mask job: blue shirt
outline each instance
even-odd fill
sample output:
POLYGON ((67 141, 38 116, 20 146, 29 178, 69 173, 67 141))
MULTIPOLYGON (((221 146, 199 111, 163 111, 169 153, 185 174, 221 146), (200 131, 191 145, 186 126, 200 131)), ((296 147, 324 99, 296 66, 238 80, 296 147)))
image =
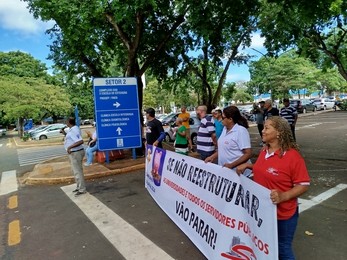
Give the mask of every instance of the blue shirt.
POLYGON ((224 126, 222 123, 222 120, 215 120, 214 122, 215 124, 215 128, 217 140, 219 138, 223 130, 224 126))

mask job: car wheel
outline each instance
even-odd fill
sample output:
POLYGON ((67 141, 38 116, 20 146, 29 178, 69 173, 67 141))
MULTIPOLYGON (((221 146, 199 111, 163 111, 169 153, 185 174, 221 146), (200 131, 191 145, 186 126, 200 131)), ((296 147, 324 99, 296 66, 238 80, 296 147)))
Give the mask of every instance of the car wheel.
POLYGON ((170 137, 166 132, 165 138, 165 142, 170 142, 171 141, 170 137))
POLYGON ((39 137, 39 140, 43 140, 47 139, 47 136, 43 135, 39 137))
POLYGON ((305 114, 307 112, 306 108, 303 108, 303 113, 305 114))
POLYGON ((192 144, 195 145, 197 144, 197 134, 195 133, 191 135, 192 144))
POLYGON ((324 105, 323 110, 327 110, 327 107, 325 106, 324 105))

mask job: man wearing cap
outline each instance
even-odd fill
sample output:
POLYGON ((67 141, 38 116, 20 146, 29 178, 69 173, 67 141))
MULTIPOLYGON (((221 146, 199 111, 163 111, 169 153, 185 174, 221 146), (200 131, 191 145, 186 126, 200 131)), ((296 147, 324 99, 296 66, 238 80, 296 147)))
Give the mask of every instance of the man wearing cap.
POLYGON ((284 98, 283 101, 284 107, 281 108, 280 112, 280 116, 288 121, 289 125, 290 125, 294 141, 296 141, 295 130, 295 126, 297 121, 298 115, 297 111, 294 107, 290 106, 290 103, 288 98, 284 98))
POLYGON ((145 129, 146 139, 146 143, 150 145, 156 146, 163 149, 162 142, 165 138, 165 133, 162 124, 159 120, 155 118, 155 111, 153 108, 149 108, 145 110, 146 114, 147 124, 145 129))

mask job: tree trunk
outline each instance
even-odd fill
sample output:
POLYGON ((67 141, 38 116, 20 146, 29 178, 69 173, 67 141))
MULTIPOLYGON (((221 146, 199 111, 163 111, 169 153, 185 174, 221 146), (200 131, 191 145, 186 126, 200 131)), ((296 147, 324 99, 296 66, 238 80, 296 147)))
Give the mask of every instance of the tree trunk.
POLYGON ((20 117, 18 120, 18 135, 19 137, 23 137, 24 129, 23 130, 24 126, 24 118, 20 117))

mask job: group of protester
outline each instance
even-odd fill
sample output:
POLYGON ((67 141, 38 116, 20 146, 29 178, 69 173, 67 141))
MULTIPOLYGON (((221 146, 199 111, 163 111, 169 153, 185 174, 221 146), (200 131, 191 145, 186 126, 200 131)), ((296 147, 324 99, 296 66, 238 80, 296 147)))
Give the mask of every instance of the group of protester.
MULTIPOLYGON (((298 197, 308 190, 310 178, 303 158, 300 154, 295 139, 295 126, 297 119, 297 111, 289 105, 289 99, 283 99, 284 106, 280 111, 272 105, 271 99, 260 103, 256 110, 258 130, 262 139, 262 148, 255 162, 251 163, 252 153, 248 122, 241 114, 237 106, 228 106, 222 110, 217 108, 212 111, 212 116, 207 114, 207 106, 197 106, 196 113, 201 122, 197 137, 197 151, 201 159, 208 163, 217 163, 221 166, 231 169, 231 174, 242 174, 253 179, 257 183, 271 190, 269 199, 277 206, 278 232, 279 259, 295 259, 292 247, 292 243, 298 220, 298 197)), ((151 124, 147 124, 146 133, 147 144, 162 147, 161 143, 165 137, 165 132, 159 120, 156 121, 154 109, 146 109, 147 120, 151 124)), ((182 112, 176 121, 176 136, 175 151, 184 154, 188 154, 188 148, 192 146, 188 141, 190 137, 188 128, 183 124, 189 119, 184 106, 182 112)))
MULTIPOLYGON (((197 107, 196 113, 201 122, 197 137, 197 151, 201 159, 208 163, 217 163, 221 166, 231 169, 231 174, 242 174, 253 179, 257 183, 271 190, 270 197, 271 201, 277 205, 278 233, 279 259, 295 259, 292 249, 292 243, 298 220, 298 197, 308 190, 310 180, 303 157, 300 154, 295 139, 295 126, 297 119, 297 113, 289 104, 289 99, 283 99, 284 106, 280 111, 272 105, 271 99, 260 103, 256 110, 258 130, 262 139, 262 148, 255 163, 251 163, 252 153, 248 122, 241 114, 237 106, 228 106, 222 110, 217 108, 212 111, 212 116, 207 114, 207 107, 203 105, 197 107)), ((86 193, 82 162, 85 154, 80 130, 76 125, 74 117, 67 120, 68 131, 61 131, 66 136, 64 145, 69 157, 77 186, 74 191, 76 196, 86 193)), ((189 122, 190 114, 186 111, 186 107, 182 106, 181 111, 176 121, 175 136, 175 152, 187 155, 189 151, 194 151, 189 131, 189 122)), ((162 142, 165 138, 165 133, 161 122, 155 118, 155 111, 152 107, 145 110, 147 122, 144 133, 146 144, 163 148, 162 142)), ((96 132, 90 135, 90 141, 86 150, 87 156, 86 167, 92 163, 96 140, 96 132)))

